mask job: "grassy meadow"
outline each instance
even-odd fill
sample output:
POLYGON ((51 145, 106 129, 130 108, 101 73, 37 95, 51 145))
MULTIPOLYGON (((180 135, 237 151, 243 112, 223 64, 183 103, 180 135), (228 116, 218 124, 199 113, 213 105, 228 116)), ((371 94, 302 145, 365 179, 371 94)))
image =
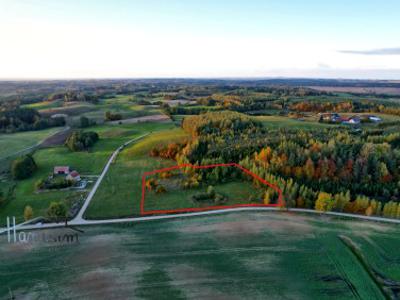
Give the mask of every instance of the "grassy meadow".
POLYGON ((11 134, 0 134, 0 160, 6 158, 11 155, 13 155, 17 152, 36 145, 37 144, 51 135, 60 130, 60 128, 51 128, 37 131, 33 131, 19 132, 11 134))
POLYGON ((320 123, 316 121, 312 120, 306 120, 302 121, 283 116, 256 116, 255 119, 261 122, 265 127, 270 129, 289 128, 301 129, 305 130, 320 129, 328 128, 334 126, 339 126, 336 125, 320 123))
POLYGON ((90 219, 122 217, 136 215, 140 213, 139 207, 140 203, 141 195, 142 176, 144 172, 174 165, 175 161, 149 157, 149 153, 152 148, 158 145, 176 141, 181 141, 188 138, 186 133, 181 128, 174 128, 170 126, 169 130, 163 130, 155 132, 139 141, 125 148, 119 155, 116 160, 111 166, 102 183, 96 193, 85 214, 86 218, 90 219))
MULTIPOLYGON (((243 299, 372 299, 386 299, 381 289, 372 279, 366 268, 342 241, 339 236, 345 236, 353 241, 360 249, 367 262, 387 279, 396 282, 400 281, 399 267, 396 263, 400 258, 399 252, 394 250, 400 246, 398 237, 400 230, 398 226, 347 220, 323 216, 302 215, 282 212, 242 212, 217 215, 114 225, 80 227, 84 232, 79 235, 79 243, 63 244, 44 243, 39 241, 25 244, 8 244, 6 235, 0 237, 0 254, 2 258, 0 265, 0 298, 7 299, 12 295, 17 299, 21 297, 50 299, 57 298, 113 299, 121 298, 166 299, 243 299)), ((40 234, 60 234, 71 233, 67 229, 40 230, 40 234)))
MULTIPOLYGON (((88 191, 52 191, 37 193, 35 188, 35 184, 39 179, 46 178, 53 170, 54 166, 61 165, 67 165, 76 170, 82 175, 99 175, 113 151, 115 151, 120 145, 145 133, 164 128, 171 128, 175 126, 171 123, 144 123, 140 124, 129 124, 116 126, 104 125, 100 125, 89 128, 86 130, 95 131, 99 134, 100 140, 89 151, 77 152, 71 152, 65 146, 60 146, 36 150, 33 156, 38 167, 38 169, 31 178, 16 182, 15 197, 0 209, 0 224, 4 224, 6 216, 16 216, 18 222, 23 221, 23 212, 26 205, 30 205, 34 211, 34 216, 44 216, 51 201, 64 201, 68 207, 77 201, 84 198, 88 191)), ((5 187, 9 185, 12 180, 9 178, 0 184, 0 187, 5 187)))

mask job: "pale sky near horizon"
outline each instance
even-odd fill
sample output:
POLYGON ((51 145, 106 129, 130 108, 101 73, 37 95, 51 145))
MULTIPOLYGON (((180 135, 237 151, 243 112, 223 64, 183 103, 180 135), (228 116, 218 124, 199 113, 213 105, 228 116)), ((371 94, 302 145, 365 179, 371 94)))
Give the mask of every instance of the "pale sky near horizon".
POLYGON ((297 77, 400 79, 400 0, 337 0, 333 1, 311 0, 232 0, 228 1, 216 0, 142 0, 0 0, 0 78, 97 78, 150 77, 297 77))

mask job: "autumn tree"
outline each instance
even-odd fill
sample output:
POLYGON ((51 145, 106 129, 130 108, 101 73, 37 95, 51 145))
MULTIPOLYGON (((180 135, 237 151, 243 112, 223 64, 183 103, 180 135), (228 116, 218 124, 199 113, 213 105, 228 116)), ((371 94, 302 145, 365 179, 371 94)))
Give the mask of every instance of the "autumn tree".
POLYGON ((318 211, 324 212, 331 211, 334 206, 335 202, 335 201, 331 194, 324 192, 319 192, 317 200, 315 204, 315 209, 318 211))
POLYGON ((24 217, 25 221, 27 221, 31 219, 32 219, 33 215, 33 211, 32 207, 28 205, 29 206, 25 206, 24 213, 24 217))

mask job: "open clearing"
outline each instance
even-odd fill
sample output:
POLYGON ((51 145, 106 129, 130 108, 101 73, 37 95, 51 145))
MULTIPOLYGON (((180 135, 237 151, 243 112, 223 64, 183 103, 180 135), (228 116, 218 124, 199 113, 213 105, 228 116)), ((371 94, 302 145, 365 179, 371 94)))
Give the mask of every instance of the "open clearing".
MULTIPOLYGON (((0 282, 0 298, 10 298, 10 290, 15 298, 56 298, 99 299, 133 298, 156 299, 196 299, 203 298, 234 299, 238 298, 255 299, 289 299, 384 299, 383 294, 353 253, 339 240, 339 235, 344 235, 358 245, 369 264, 389 279, 399 282, 400 274, 398 266, 400 241, 398 237, 400 230, 398 226, 330 218, 326 216, 310 216, 279 212, 244 212, 219 215, 116 225, 80 227, 86 232, 79 235, 79 243, 59 244, 36 242, 25 244, 8 244, 6 235, 0 236, 0 282), (379 247, 374 243, 379 240, 379 247)), ((71 233, 67 228, 40 232, 56 234, 71 233)))
POLYGON ((219 184, 213 186, 216 193, 220 194, 228 198, 226 202, 221 203, 217 203, 211 200, 209 201, 195 201, 190 198, 195 195, 207 193, 207 185, 204 185, 199 188, 193 189, 171 188, 167 186, 167 193, 158 194, 153 191, 147 191, 145 201, 145 211, 158 210, 171 210, 215 206, 220 205, 227 206, 239 204, 247 204, 251 203, 260 204, 264 204, 260 196, 259 198, 259 190, 254 187, 251 182, 235 180, 231 182, 219 184), (250 196, 254 198, 253 201, 249 201, 250 196))
POLYGON ((337 125, 320 123, 315 121, 302 121, 282 116, 259 116, 257 117, 253 117, 263 123, 264 126, 271 129, 286 128, 292 128, 308 130, 315 129, 319 129, 328 128, 334 126, 339 126, 337 125))

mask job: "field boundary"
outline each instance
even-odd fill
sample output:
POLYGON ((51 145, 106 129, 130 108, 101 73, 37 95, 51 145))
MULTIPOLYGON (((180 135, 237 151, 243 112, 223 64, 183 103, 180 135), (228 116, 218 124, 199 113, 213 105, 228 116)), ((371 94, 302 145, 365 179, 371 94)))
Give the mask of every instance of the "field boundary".
POLYGON ((143 215, 168 214, 179 213, 192 212, 196 212, 212 210, 235 208, 244 207, 283 207, 283 193, 281 189, 276 185, 269 182, 260 177, 256 174, 245 168, 239 164, 235 163, 222 163, 220 164, 201 165, 199 166, 190 164, 186 164, 178 165, 166 168, 154 170, 152 171, 143 173, 142 180, 142 193, 140 205, 140 214, 143 215), (195 208, 172 209, 162 210, 150 210, 146 211, 145 208, 146 179, 147 176, 179 169, 185 168, 202 169, 206 169, 215 168, 218 167, 235 167, 239 169, 243 172, 252 177, 256 179, 266 186, 270 187, 278 193, 278 200, 276 204, 259 204, 253 203, 243 204, 227 205, 211 206, 195 208))

